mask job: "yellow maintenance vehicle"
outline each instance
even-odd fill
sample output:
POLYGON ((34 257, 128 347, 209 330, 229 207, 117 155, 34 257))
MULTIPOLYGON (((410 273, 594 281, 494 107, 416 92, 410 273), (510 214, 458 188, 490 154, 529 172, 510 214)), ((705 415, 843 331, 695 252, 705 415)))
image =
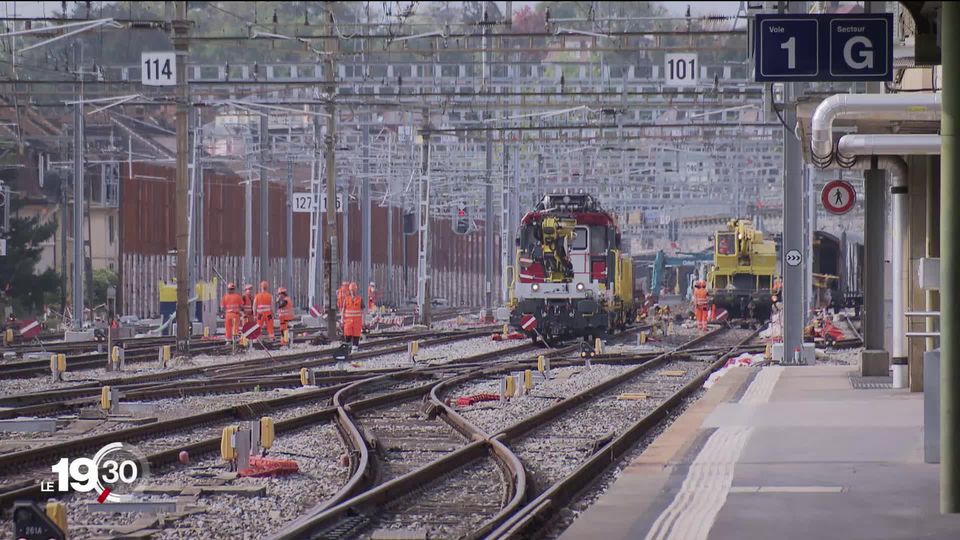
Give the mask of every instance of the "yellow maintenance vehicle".
POLYGON ((714 305, 727 311, 730 318, 766 321, 770 317, 773 301, 772 297, 778 293, 776 245, 774 241, 764 239, 763 233, 753 228, 751 220, 735 219, 727 223, 726 228, 715 232, 714 263, 708 275, 708 285, 714 305))

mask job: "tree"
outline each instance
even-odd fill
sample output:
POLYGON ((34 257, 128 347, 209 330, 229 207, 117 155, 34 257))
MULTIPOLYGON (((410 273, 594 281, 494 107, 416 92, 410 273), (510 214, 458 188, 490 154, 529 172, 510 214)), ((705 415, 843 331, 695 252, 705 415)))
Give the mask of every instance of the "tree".
POLYGON ((38 217, 13 217, 10 221, 10 230, 7 236, 7 255, 0 258, 0 299, 4 305, 12 305, 15 313, 21 318, 24 313, 39 313, 46 301, 59 290, 59 275, 54 269, 48 269, 41 273, 36 273, 36 266, 42 254, 42 244, 51 238, 57 230, 57 222, 53 220, 42 224, 38 217))
MULTIPOLYGON (((543 11, 535 11, 528 5, 517 12, 513 14, 511 32, 527 34, 543 33, 547 32, 545 14, 543 11)), ((541 61, 548 56, 546 52, 531 52, 518 53, 517 58, 524 61, 536 62, 541 61)), ((534 47, 546 47, 547 43, 547 38, 535 38, 532 43, 534 47)), ((513 45, 520 47, 524 46, 524 40, 520 40, 513 45)))
POLYGON ((112 270, 106 268, 94 269, 92 278, 93 282, 93 297, 94 305, 98 306, 107 303, 107 296, 108 288, 112 286, 117 287, 119 279, 116 273, 112 270))

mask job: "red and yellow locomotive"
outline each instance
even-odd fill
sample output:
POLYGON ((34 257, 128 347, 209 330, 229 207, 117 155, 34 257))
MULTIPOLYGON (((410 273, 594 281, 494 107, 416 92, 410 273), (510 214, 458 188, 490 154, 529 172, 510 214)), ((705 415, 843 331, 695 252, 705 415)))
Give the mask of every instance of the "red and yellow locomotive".
POLYGON ((621 235, 614 216, 604 210, 596 199, 586 194, 551 194, 545 196, 535 209, 523 216, 517 238, 516 278, 511 287, 510 324, 533 339, 553 343, 580 337, 591 338, 603 336, 623 329, 634 319, 633 272, 630 256, 621 253, 621 235))

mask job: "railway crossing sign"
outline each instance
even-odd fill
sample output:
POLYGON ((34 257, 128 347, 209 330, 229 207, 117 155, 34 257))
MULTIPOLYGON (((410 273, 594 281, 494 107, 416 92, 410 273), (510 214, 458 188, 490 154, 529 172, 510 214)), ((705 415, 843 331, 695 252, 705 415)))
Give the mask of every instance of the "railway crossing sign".
POLYGON ((534 331, 537 327, 537 320, 535 316, 527 314, 521 318, 521 328, 525 331, 534 331))
POLYGON ((792 267, 798 266, 802 261, 803 258, 801 252, 798 250, 794 249, 787 252, 785 256, 785 260, 788 265, 792 267))
POLYGON ((843 180, 834 180, 827 183, 824 187, 821 194, 821 199, 825 209, 832 214, 842 215, 850 211, 853 207, 856 200, 856 193, 853 187, 850 183, 843 180))
POLYGON ((25 338, 29 339, 33 339, 40 335, 40 325, 38 321, 34 320, 25 320, 20 329, 20 334, 25 338))
POLYGON ((261 332, 260 326, 254 322, 249 322, 242 328, 242 336, 249 340, 255 340, 260 338, 261 332))

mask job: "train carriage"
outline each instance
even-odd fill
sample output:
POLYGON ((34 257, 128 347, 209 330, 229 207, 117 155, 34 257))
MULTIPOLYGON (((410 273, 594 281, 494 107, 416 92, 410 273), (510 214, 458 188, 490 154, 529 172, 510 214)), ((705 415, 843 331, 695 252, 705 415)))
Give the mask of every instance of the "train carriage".
POLYGON ((621 251, 621 235, 614 217, 602 209, 598 201, 586 194, 554 194, 545 196, 535 209, 524 216, 516 238, 516 279, 512 287, 510 323, 512 327, 536 341, 555 343, 571 339, 600 337, 623 329, 634 318, 633 271, 630 257, 621 251))

